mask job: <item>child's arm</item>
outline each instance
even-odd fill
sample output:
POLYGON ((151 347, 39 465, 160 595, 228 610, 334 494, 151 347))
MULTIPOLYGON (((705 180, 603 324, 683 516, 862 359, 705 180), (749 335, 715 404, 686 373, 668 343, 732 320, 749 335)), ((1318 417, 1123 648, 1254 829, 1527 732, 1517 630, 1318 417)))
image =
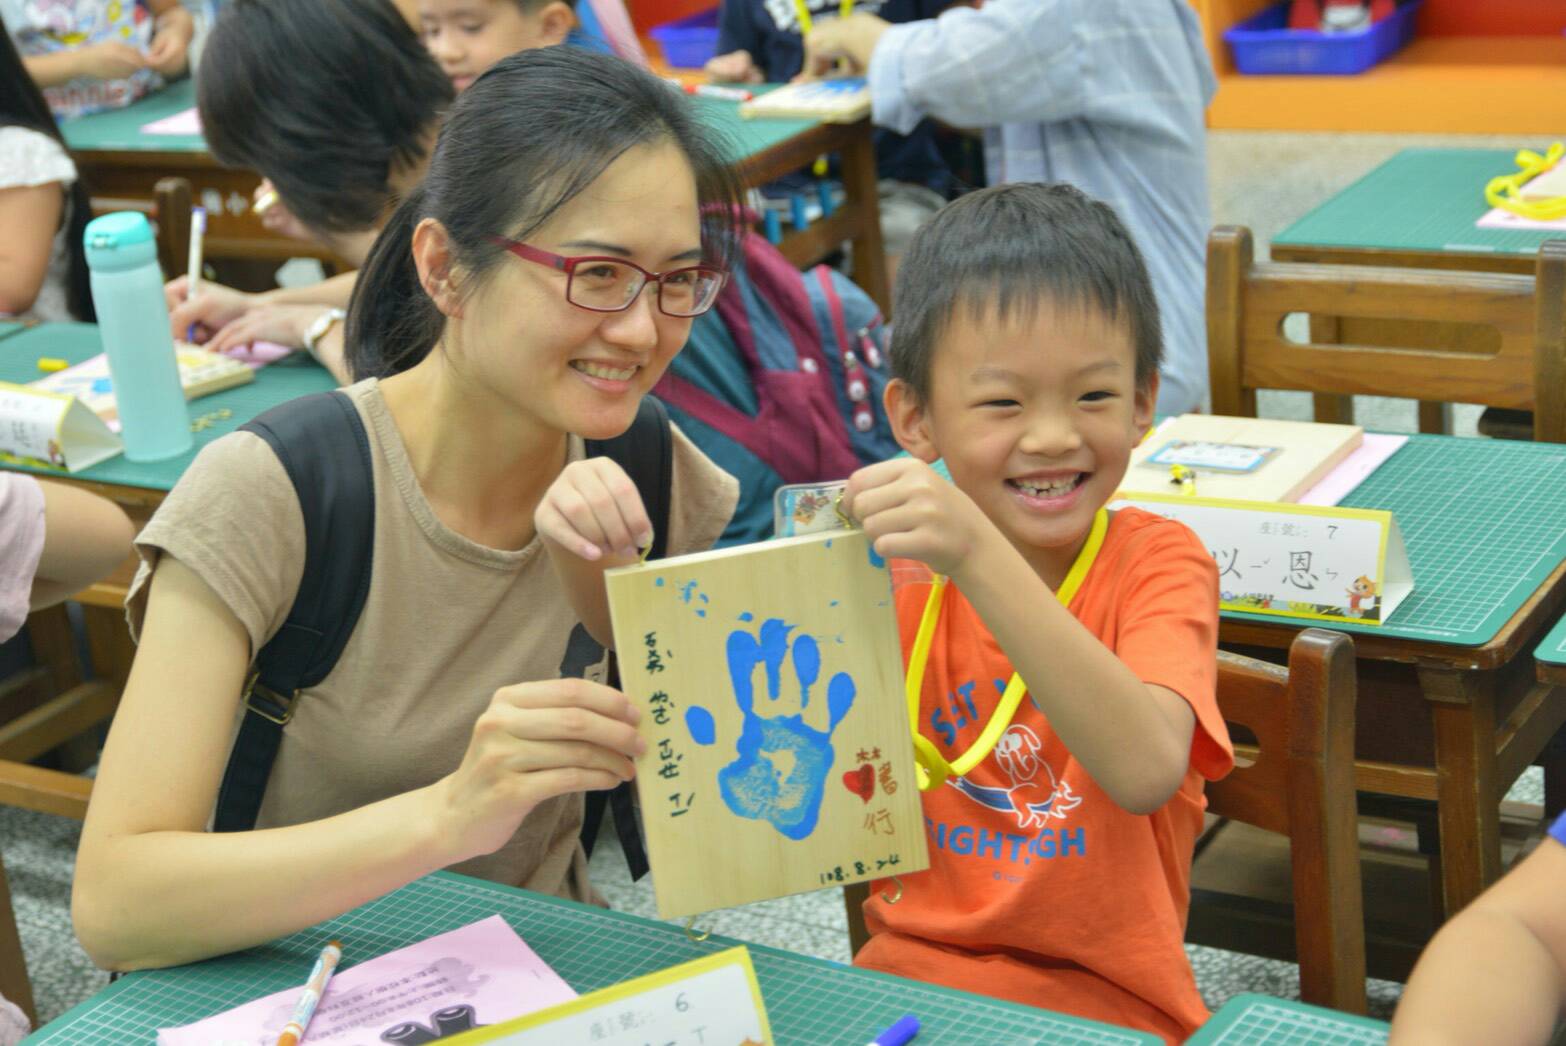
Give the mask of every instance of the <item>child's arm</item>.
POLYGON ((130 521, 119 506, 104 498, 68 484, 39 480, 43 494, 45 526, 44 543, 31 590, 30 608, 37 610, 60 602, 110 573, 130 555, 135 531, 130 521))
POLYGON ((0 227, 12 231, 0 241, 0 313, 19 314, 31 309, 45 281, 64 204, 63 185, 57 181, 39 185, 0 189, 0 227))
POLYGON ((1183 697, 1164 687, 1144 683, 1099 640, 1068 612, 1032 567, 968 497, 916 458, 901 458, 860 469, 851 479, 845 499, 882 556, 914 558, 951 578, 978 613, 1028 687, 1029 694, 1064 743, 1110 797, 1128 812, 1143 814, 1158 810, 1175 793, 1188 770, 1196 715, 1183 697))
MULTIPOLYGON (((634 728, 640 713, 617 691, 579 679, 527 682, 499 689, 477 721, 460 767, 435 783, 330 818, 276 829, 223 833, 205 832, 230 747, 237 702, 250 658, 248 632, 219 596, 185 564, 165 555, 153 576, 138 652, 105 747, 82 835, 73 888, 72 915, 80 943, 101 967, 124 970, 181 964, 255 945, 329 919, 439 868, 500 848, 539 802, 583 789, 606 789, 634 775, 632 760, 645 748, 634 728)), ((312 769, 325 779, 334 772, 329 761, 312 769)))
POLYGON ((615 648, 603 575, 607 569, 636 562, 642 549, 652 542, 652 527, 635 484, 618 464, 603 456, 576 461, 567 466, 546 493, 535 514, 535 525, 577 616, 595 640, 607 649, 615 648))
POLYGON ((1549 838, 1529 857, 1439 930, 1415 967, 1393 1021, 1390 1040, 1394 1044, 1461 1044, 1492 1041, 1545 1044, 1566 1008, 1566 847, 1549 838))
POLYGON ((194 23, 191 15, 178 0, 148 0, 148 7, 155 16, 155 28, 146 55, 147 64, 162 76, 172 79, 184 74, 188 68, 188 49, 194 33, 194 23))
POLYGON ((133 46, 117 41, 107 41, 48 54, 25 57, 23 61, 28 73, 41 88, 59 86, 79 77, 105 80, 126 78, 147 65, 146 57, 133 46))
POLYGON ((760 83, 766 81, 766 72, 757 65, 755 57, 764 54, 765 42, 757 20, 765 15, 761 8, 761 0, 724 0, 719 10, 719 32, 715 57, 705 64, 705 71, 711 79, 729 82, 760 83))

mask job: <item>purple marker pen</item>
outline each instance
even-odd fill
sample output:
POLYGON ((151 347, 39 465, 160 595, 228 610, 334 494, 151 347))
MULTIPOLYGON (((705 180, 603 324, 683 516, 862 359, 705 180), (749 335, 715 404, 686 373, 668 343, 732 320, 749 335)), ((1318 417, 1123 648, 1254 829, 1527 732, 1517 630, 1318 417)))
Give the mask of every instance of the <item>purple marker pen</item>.
POLYGON ((867 1046, 906 1046, 918 1033, 920 1029, 920 1023, 916 1016, 906 1014, 890 1027, 880 1033, 867 1046))

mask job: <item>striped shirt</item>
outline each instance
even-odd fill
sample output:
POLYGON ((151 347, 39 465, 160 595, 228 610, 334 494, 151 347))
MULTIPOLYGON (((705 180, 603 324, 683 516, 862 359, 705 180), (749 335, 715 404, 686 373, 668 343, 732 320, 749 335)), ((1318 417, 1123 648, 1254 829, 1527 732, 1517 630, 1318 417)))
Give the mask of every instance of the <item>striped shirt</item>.
POLYGON ((875 123, 904 133, 926 115, 960 127, 984 127, 987 173, 991 184, 1025 181, 1066 182, 1111 205, 1134 236, 1145 257, 1162 314, 1165 348, 1158 414, 1200 410, 1207 398, 1208 376, 1204 315, 1205 241, 1209 225, 1204 109, 1217 88, 1196 17, 1187 0, 988 0, 979 9, 957 6, 935 19, 889 26, 878 42, 869 71, 875 123))

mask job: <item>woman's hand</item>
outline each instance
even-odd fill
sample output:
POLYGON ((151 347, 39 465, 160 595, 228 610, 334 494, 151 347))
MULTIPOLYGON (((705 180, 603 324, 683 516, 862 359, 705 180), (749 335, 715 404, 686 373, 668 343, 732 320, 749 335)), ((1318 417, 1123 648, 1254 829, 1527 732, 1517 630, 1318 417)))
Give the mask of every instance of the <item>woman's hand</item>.
POLYGON ((157 16, 155 30, 146 52, 146 64, 166 78, 173 79, 184 74, 188 68, 188 48, 194 34, 194 24, 190 11, 176 4, 157 16))
POLYGON ((470 743, 459 768, 434 786, 439 822, 443 827, 453 861, 494 852, 510 840, 529 813, 543 801, 573 792, 608 789, 634 776, 633 760, 647 747, 635 728, 641 714, 622 692, 579 678, 517 684, 496 691, 487 710, 476 720, 470 743))
POLYGON ((595 562, 607 556, 634 558, 652 542, 652 527, 635 484, 619 464, 604 456, 576 461, 567 466, 546 493, 535 513, 535 528, 541 536, 582 559, 595 562))
POLYGON ((165 302, 170 314, 171 332, 175 340, 187 340, 190 329, 195 328, 196 336, 193 340, 205 342, 214 333, 245 314, 259 301, 259 296, 205 281, 201 282, 196 297, 188 297, 188 276, 180 276, 165 284, 165 302))

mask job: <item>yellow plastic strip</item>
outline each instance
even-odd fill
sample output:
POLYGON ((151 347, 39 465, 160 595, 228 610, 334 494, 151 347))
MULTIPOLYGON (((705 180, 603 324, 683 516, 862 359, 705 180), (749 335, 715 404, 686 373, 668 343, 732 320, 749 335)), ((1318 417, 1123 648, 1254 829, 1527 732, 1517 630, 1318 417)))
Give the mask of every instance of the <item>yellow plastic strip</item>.
POLYGON ((1543 156, 1530 150, 1519 150, 1514 159, 1520 171, 1490 179, 1485 188, 1485 198, 1491 205, 1530 220, 1549 221, 1566 217, 1566 196, 1534 201, 1523 200, 1520 195, 1523 186, 1536 177, 1554 168, 1566 155, 1566 144, 1557 141, 1543 156))
MULTIPOLYGON (((1014 672, 998 704, 979 737, 969 749, 949 763, 932 743, 919 732, 919 708, 930 647, 943 604, 948 582, 945 576, 937 575, 926 603, 910 654, 905 690, 915 750, 916 773, 919 790, 926 791, 938 787, 952 774, 965 775, 987 758, 1011 723, 1027 689, 1020 676, 1014 672)), ((1056 593, 1057 598, 1063 606, 1069 605, 1089 572, 1102 546, 1108 528, 1108 511, 1102 508, 1096 513, 1087 539, 1056 593)))

